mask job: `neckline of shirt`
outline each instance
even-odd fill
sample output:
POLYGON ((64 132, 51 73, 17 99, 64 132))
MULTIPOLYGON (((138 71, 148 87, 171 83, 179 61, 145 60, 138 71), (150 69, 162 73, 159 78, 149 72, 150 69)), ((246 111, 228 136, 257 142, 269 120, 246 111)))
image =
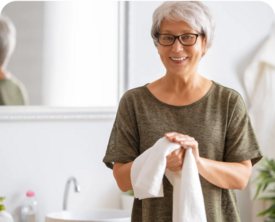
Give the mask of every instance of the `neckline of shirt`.
POLYGON ((206 99, 211 93, 212 92, 214 87, 216 84, 216 82, 212 80, 210 80, 214 83, 210 89, 206 94, 206 95, 197 101, 193 103, 187 105, 179 106, 168 104, 163 102, 154 96, 150 90, 146 87, 149 83, 147 83, 141 88, 145 88, 146 91, 150 94, 153 99, 162 104, 170 107, 179 108, 187 108, 195 105, 200 103, 206 99))

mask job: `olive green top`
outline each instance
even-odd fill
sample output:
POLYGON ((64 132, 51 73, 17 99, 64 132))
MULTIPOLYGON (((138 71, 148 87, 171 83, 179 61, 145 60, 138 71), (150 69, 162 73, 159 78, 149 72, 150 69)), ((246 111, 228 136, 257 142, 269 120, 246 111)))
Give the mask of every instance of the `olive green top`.
MULTIPOLYGON (((199 156, 216 161, 231 162, 240 162, 251 159, 253 166, 263 157, 254 132, 251 123, 245 104, 240 94, 236 91, 213 81, 214 84, 205 96, 196 102, 188 105, 178 106, 167 104, 157 99, 149 90, 146 85, 128 90, 124 94, 120 100, 118 109, 108 144, 106 154, 103 160, 107 167, 113 168, 112 162, 118 162, 127 163, 132 161, 147 149, 153 146, 156 141, 168 132, 176 132, 194 137, 198 141, 199 156)), ((211 183, 199 175, 203 193, 206 213, 208 222, 240 222, 239 210, 237 204, 235 189, 223 189, 211 183)), ((132 211, 132 222, 172 222, 172 208, 173 188, 164 174, 163 183, 164 197, 159 198, 149 198, 141 200, 135 198, 132 211)))
POLYGON ((28 105, 28 97, 27 92, 24 86, 18 79, 13 76, 9 77, 11 78, 0 79, 0 105, 8 105, 6 106, 15 105, 28 105))

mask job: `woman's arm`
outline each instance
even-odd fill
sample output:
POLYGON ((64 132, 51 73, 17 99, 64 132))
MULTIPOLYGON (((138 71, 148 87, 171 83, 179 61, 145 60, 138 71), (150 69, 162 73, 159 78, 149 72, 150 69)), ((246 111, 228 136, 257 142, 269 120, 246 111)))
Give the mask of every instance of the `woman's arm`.
POLYGON ((226 189, 237 189, 242 190, 247 186, 252 170, 252 165, 251 160, 247 160, 239 163, 224 162, 216 161, 200 157, 197 163, 198 170, 200 175, 213 184, 219 187, 226 189))
POLYGON ((251 160, 247 160, 239 163, 237 162, 226 162, 216 161, 209 159, 204 158, 199 156, 198 143, 195 138, 175 132, 164 133, 170 142, 177 142, 183 146, 188 146, 192 148, 192 152, 196 161, 198 169, 200 175, 213 184, 219 187, 226 189, 237 189, 241 190, 246 187, 252 172, 252 165, 251 160))
POLYGON ((122 192, 126 192, 129 190, 133 190, 131 182, 131 176, 130 178, 131 169, 133 162, 134 161, 127 163, 114 163, 113 172, 113 174, 115 178, 119 188, 122 192))

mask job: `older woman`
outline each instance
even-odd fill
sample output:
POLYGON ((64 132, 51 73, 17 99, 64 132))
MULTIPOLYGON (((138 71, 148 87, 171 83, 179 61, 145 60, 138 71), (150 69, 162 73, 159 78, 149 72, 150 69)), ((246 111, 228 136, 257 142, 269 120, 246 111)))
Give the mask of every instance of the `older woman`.
MULTIPOLYGON (((161 78, 151 83, 127 91, 121 98, 105 156, 103 160, 107 166, 113 169, 113 173, 119 188, 124 192, 132 189, 130 174, 132 165, 135 158, 154 145, 159 138, 165 136, 172 142, 176 142, 182 145, 191 147, 197 164, 204 198, 204 201, 208 222, 239 222, 240 218, 236 200, 235 189, 242 190, 247 186, 253 165, 261 159, 262 155, 241 95, 236 91, 211 80, 204 78, 197 72, 200 59, 205 55, 212 44, 215 25, 210 11, 205 5, 197 1, 179 1, 177 2, 166 2, 156 9, 153 15, 153 21, 151 33, 161 59, 166 69, 166 74, 161 78)), ((135 199, 132 212, 132 222, 150 222, 154 221, 163 222, 172 221, 172 201, 173 187, 165 176, 163 177, 164 197, 160 198, 135 199)), ((178 171, 182 169, 185 151, 183 147, 167 156, 167 168, 172 171, 178 171)))
POLYGON ((0 17, 0 105, 28 105, 28 97, 26 89, 22 82, 13 75, 7 70, 7 65, 15 47, 16 41, 16 30, 13 24, 10 19, 2 15, 0 17))

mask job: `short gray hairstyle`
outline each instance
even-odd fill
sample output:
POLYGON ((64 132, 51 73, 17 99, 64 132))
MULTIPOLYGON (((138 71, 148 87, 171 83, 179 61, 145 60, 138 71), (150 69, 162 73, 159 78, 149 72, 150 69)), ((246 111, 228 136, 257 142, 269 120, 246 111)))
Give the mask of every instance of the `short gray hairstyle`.
POLYGON ((208 50, 212 45, 214 36, 215 24, 212 14, 208 7, 201 2, 197 1, 166 1, 156 9, 153 14, 153 21, 151 31, 151 35, 157 48, 158 44, 157 34, 161 26, 161 22, 165 19, 172 21, 184 21, 189 24, 191 28, 201 33, 204 33, 206 38, 207 38, 206 47, 208 50))
POLYGON ((15 47, 16 41, 16 30, 13 24, 10 19, 5 16, 1 15, 0 16, 0 66, 4 66, 3 65, 8 57, 11 55, 15 47))

